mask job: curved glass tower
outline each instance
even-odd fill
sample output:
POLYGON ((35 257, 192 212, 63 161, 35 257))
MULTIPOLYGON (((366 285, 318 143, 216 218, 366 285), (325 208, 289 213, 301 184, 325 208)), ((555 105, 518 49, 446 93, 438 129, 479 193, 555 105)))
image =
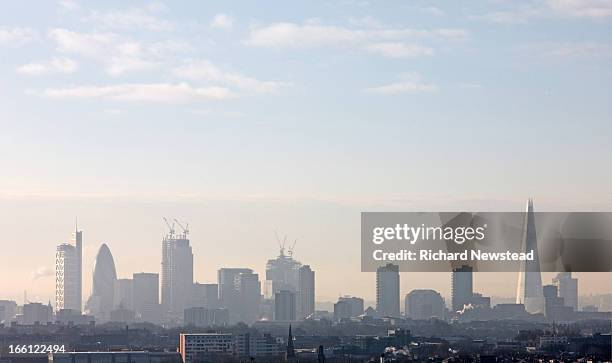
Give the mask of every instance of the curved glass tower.
POLYGON ((110 317, 110 313, 113 308, 114 292, 114 287, 117 276, 113 257, 108 246, 103 243, 98 250, 94 264, 93 277, 92 294, 88 302, 88 310, 94 315, 98 321, 107 321, 110 317))

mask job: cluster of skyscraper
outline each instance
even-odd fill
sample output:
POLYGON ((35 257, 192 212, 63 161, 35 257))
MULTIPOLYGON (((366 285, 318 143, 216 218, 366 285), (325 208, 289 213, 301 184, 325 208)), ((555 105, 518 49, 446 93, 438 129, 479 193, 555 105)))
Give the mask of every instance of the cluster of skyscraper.
MULTIPOLYGON (((519 274, 517 286, 516 303, 503 307, 514 309, 518 306, 526 313, 550 315, 554 309, 554 314, 565 314, 566 319, 574 311, 578 311, 577 292, 577 279, 571 277, 571 272, 559 273, 553 280, 554 285, 542 286, 535 222, 535 215, 533 207, 533 202, 530 198, 527 204, 522 234, 522 252, 534 251, 534 260, 523 261, 519 274)), ((473 285, 473 270, 471 266, 463 265, 453 269, 451 277, 451 314, 461 313, 465 308, 481 307, 490 308, 490 298, 474 292, 473 285)), ((399 265, 388 264, 377 269, 376 282, 376 312, 379 316, 400 317, 399 307, 399 265)), ((414 290, 406 296, 405 314, 416 319, 433 317, 444 318, 446 309, 443 298, 438 292, 431 290, 414 290)))
MULTIPOLYGON (((309 265, 303 265, 293 258, 293 246, 285 253, 285 240, 281 245, 279 256, 267 262, 264 282, 251 268, 219 268, 216 283, 193 283, 194 263, 188 228, 177 221, 171 224, 166 220, 169 230, 162 243, 161 277, 156 273, 136 273, 130 278, 117 278, 113 257, 107 244, 101 244, 94 263, 92 293, 86 304, 86 312, 94 316, 97 321, 119 320, 124 321, 146 321, 170 325, 187 324, 202 325, 244 323, 250 324, 259 320, 295 321, 315 317, 315 274, 309 265), (180 233, 175 232, 175 224, 181 228, 180 233)), ((525 261, 521 267, 517 286, 516 305, 522 305, 527 313, 563 312, 565 306, 577 311, 577 280, 568 273, 561 273, 554 279, 555 289, 542 287, 533 204, 533 200, 528 200, 522 236, 523 251, 536 251, 534 260, 525 261)), ((58 316, 81 316, 82 287, 82 252, 83 234, 76 227, 72 244, 62 243, 56 247, 56 290, 55 309, 58 316)), ((334 314, 338 319, 358 316, 365 313, 382 317, 400 317, 400 277, 398 265, 388 264, 377 269, 376 277, 376 309, 364 309, 363 299, 348 296, 339 299, 334 308, 334 314)), ((490 298, 474 293, 472 267, 460 266, 453 269, 451 277, 451 314, 456 314, 465 308, 477 306, 490 308, 490 298)), ((442 296, 434 290, 413 290, 405 299, 405 314, 414 318, 445 317, 448 313, 442 296)))
POLYGON ((193 254, 188 236, 189 230, 177 221, 171 224, 166 220, 169 230, 162 243, 161 280, 158 273, 136 273, 130 278, 118 278, 113 257, 107 244, 101 245, 94 261, 92 292, 85 306, 86 315, 81 315, 82 297, 82 231, 76 230, 74 234, 75 244, 62 243, 56 249, 56 314, 82 319, 94 318, 98 321, 145 321, 170 325, 186 324, 205 325, 243 322, 249 324, 259 320, 271 320, 294 321, 314 316, 315 300, 315 276, 309 265, 303 265, 292 257, 292 251, 285 255, 283 246, 278 257, 267 262, 263 293, 259 275, 249 268, 222 268, 218 270, 217 283, 194 283, 193 274, 194 269, 193 254), (174 227, 177 223, 181 229, 181 233, 175 233, 174 227))

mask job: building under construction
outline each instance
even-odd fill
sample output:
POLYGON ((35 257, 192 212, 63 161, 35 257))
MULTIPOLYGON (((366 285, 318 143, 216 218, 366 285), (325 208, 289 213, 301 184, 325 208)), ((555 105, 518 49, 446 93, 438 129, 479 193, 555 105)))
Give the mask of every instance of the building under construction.
POLYGON ((178 322, 182 319, 184 311, 191 301, 193 281, 193 255, 188 236, 189 232, 188 225, 182 225, 176 218, 172 222, 164 218, 168 231, 162 241, 161 284, 161 304, 166 320, 178 322), (175 227, 180 227, 180 232, 176 233, 175 227))

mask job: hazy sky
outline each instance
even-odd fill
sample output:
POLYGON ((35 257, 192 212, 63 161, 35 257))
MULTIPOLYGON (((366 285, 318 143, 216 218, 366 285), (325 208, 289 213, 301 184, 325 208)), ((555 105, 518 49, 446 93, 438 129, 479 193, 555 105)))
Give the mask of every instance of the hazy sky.
MULTIPOLYGON (((360 211, 479 210, 521 211, 528 196, 535 197, 536 211, 610 211, 612 206, 612 126, 612 2, 597 0, 500 1, 480 2, 382 1, 232 2, 226 1, 138 2, 20 1, 0 5, 0 240, 0 297, 20 298, 27 289, 32 299, 48 300, 54 293, 54 245, 69 238, 78 215, 85 239, 85 296, 89 293, 93 258, 101 241, 109 243, 120 277, 139 271, 159 271, 164 215, 191 222, 197 281, 213 281, 220 266, 249 266, 264 276, 265 261, 279 252, 273 231, 298 239, 296 257, 316 270, 318 300, 331 300, 344 293, 374 298, 374 274, 359 273, 359 215, 360 211)), ((487 274, 476 277, 476 288, 488 294, 513 295, 516 277, 487 274)), ((414 287, 432 287, 449 294, 449 274, 422 276, 402 274, 402 295, 414 287)), ((610 292, 611 275, 581 275, 581 293, 610 292)))

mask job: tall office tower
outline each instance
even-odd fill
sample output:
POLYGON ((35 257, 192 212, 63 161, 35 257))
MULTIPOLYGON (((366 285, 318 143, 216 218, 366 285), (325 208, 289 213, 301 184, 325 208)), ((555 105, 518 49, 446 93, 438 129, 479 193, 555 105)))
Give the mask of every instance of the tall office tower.
POLYGON ((161 320, 161 308, 159 302, 159 275, 156 273, 142 273, 133 273, 133 306, 136 314, 136 318, 141 321, 145 321, 155 323, 159 323, 161 320))
POLYGON ((298 280, 298 317, 301 319, 305 319, 313 316, 315 309, 315 272, 311 270, 310 265, 304 265, 299 269, 298 280))
POLYGON ((573 278, 571 272, 561 272, 553 279, 553 283, 558 287, 558 291, 559 297, 563 298, 565 306, 572 307, 576 312, 578 309, 578 278, 573 278))
POLYGON ((107 245, 104 242, 99 249, 94 264, 93 277, 92 294, 87 303, 87 307, 90 313, 95 316, 97 321, 108 321, 110 318, 110 313, 113 309, 114 297, 114 291, 116 278, 116 271, 113 257, 107 245))
POLYGON ((82 291, 82 232, 78 228, 78 223, 75 222, 75 230, 73 234, 73 238, 75 245, 77 262, 77 266, 78 266, 76 275, 77 279, 77 289, 78 309, 79 313, 82 309, 83 298, 82 291))
POLYGON ((285 248, 281 247, 279 256, 277 258, 268 260, 266 267, 265 297, 269 299, 273 299, 277 291, 284 290, 297 291, 299 282, 299 268, 303 265, 298 261, 293 258, 293 251, 292 247, 285 255, 285 248))
POLYGON ((114 292, 114 301, 113 306, 115 309, 120 308, 129 310, 133 310, 133 279, 127 279, 118 279, 115 281, 114 292))
POLYGON ((398 317, 400 316, 400 284, 399 265, 388 264, 378 268, 376 276, 376 310, 378 314, 383 316, 398 317))
POLYGON ((162 242, 161 285, 161 304, 164 311, 170 319, 182 319, 184 313, 184 309, 189 306, 192 300, 193 284, 193 255, 189 240, 187 236, 189 232, 187 228, 183 228, 183 232, 178 235, 174 235, 174 228, 170 226, 170 231, 164 238, 162 242))
POLYGON ((525 261, 521 261, 517 289, 516 303, 525 305, 526 311, 530 313, 544 313, 544 301, 541 278, 537 239, 535 221, 535 216, 533 206, 533 200, 529 198, 523 225, 522 238, 522 252, 527 253, 533 251, 534 260, 525 261))
POLYGON ((286 290, 281 290, 275 294, 274 305, 274 320, 281 321, 295 321, 297 316, 296 313, 296 293, 292 291, 286 290))
POLYGON ((238 292, 235 287, 235 280, 236 276, 242 273, 248 274, 253 272, 253 270, 248 268, 222 268, 218 270, 218 280, 219 302, 221 307, 229 309, 231 323, 237 322, 239 318, 239 311, 241 302, 238 295, 238 292))
POLYGON ((204 284, 195 282, 193 288, 194 288, 193 297, 193 301, 191 305, 194 307, 202 307, 210 309, 215 309, 220 307, 219 300, 218 285, 209 283, 204 284))
POLYGON ((69 309, 81 312, 82 308, 82 231, 79 231, 77 225, 73 234, 74 245, 65 243, 58 245, 56 251, 56 292, 55 307, 57 311, 64 309, 69 309))
POLYGON ((249 272, 247 273, 241 273, 235 276, 234 281, 234 287, 237 292, 240 303, 238 309, 238 320, 248 324, 255 322, 258 319, 261 299, 261 286, 258 274, 249 272))
POLYGON ((463 265, 460 267, 453 268, 451 280, 452 285, 451 290, 452 308, 454 312, 462 310, 465 305, 471 302, 473 295, 473 268, 467 265, 463 265))
POLYGON ((443 320, 445 317, 445 305, 444 300, 438 292, 433 290, 412 290, 405 298, 405 316, 414 319, 424 319, 437 318, 443 320))
POLYGON ((79 311, 81 310, 80 302, 78 293, 79 291, 78 286, 78 258, 76 249, 73 245, 64 243, 57 246, 56 251, 56 264, 55 268, 56 274, 56 284, 55 305, 56 311, 67 309, 79 311))

